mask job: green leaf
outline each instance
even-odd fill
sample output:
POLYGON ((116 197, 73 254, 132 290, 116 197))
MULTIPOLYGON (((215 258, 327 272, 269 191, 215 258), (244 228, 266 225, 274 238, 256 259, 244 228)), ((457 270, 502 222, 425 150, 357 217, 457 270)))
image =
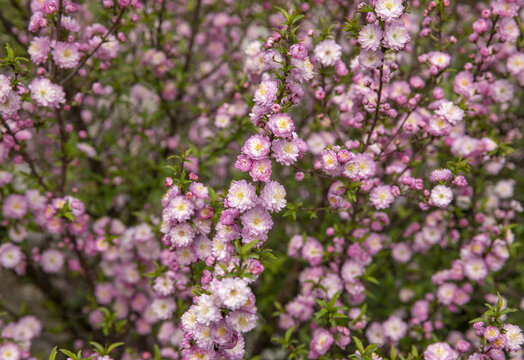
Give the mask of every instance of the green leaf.
POLYGON ((495 308, 496 306, 496 312, 499 313, 500 313, 501 309, 502 309, 503 301, 502 297, 501 297, 500 293, 497 292, 498 299, 495 308))
POLYGON ((361 7, 358 11, 360 13, 366 13, 373 12, 374 10, 374 9, 371 5, 367 4, 365 4, 365 5, 361 7))
POLYGON ((160 350, 157 344, 155 344, 154 347, 154 360, 162 360, 161 353, 160 355, 160 350))
POLYGON ((379 281, 375 278, 371 276, 365 276, 364 279, 377 285, 379 285, 379 281))
MULTIPOLYGON (((291 22, 290 25, 292 25, 305 18, 306 18, 306 16, 301 14, 297 15, 296 15, 291 22)), ((294 30, 298 28, 297 26, 294 30)))
POLYGON ((120 346, 124 345, 124 342, 116 342, 118 343, 114 343, 109 346, 107 350, 107 353, 109 353, 116 348, 120 346))
POLYGON ((503 309, 500 313, 501 316, 507 314, 507 313, 518 312, 518 310, 513 308, 505 308, 507 309, 503 309))
POLYGON ((127 323, 127 319, 123 319, 115 323, 115 329, 117 332, 117 333, 121 332, 124 327, 127 323))
POLYGON ((291 336, 296 327, 297 326, 294 326, 290 328, 286 331, 284 339, 286 343, 290 343, 289 342, 291 338, 291 336))
POLYGON ((97 353, 102 356, 105 355, 106 355, 106 351, 104 347, 100 344, 96 342, 92 341, 89 343, 95 348, 97 353))
POLYGON ((315 318, 318 319, 322 318, 324 316, 328 313, 327 309, 324 308, 320 310, 316 313, 315 314, 315 318))
POLYGON ((342 318, 345 319, 349 317, 343 313, 335 312, 337 313, 332 314, 332 317, 336 319, 338 318, 342 318))
POLYGON ((361 340, 354 336, 352 336, 353 339, 355 343, 355 345, 359 351, 362 356, 364 353, 364 347, 362 342, 361 341, 361 340))
POLYGON ((68 350, 64 349, 60 349, 60 353, 61 352, 70 358, 74 360, 79 360, 76 354, 68 350))
POLYGON ((7 56, 10 62, 13 63, 15 58, 13 49, 11 47, 9 43, 6 43, 5 47, 6 47, 7 56))
MULTIPOLYGON (((244 257, 261 241, 259 240, 255 240, 251 242, 242 246, 240 249, 239 254, 242 256, 240 257, 244 257)), ((236 242, 235 245, 236 247, 236 242)))
POLYGON ((411 354, 414 356, 412 357, 417 357, 419 356, 418 351, 415 345, 412 345, 411 354))
POLYGON ((332 309, 334 306, 340 295, 340 291, 337 291, 333 296, 331 300, 330 300, 328 304, 328 308, 332 309))
POLYGON ((289 22, 290 18, 290 16, 288 12, 284 9, 278 6, 275 6, 275 8, 281 12, 284 16, 286 18, 286 22, 289 22))
POLYGON ((226 266, 227 265, 225 265, 222 263, 217 264, 221 267, 225 274, 227 274, 229 272, 226 266))
POLYGON ((49 357, 49 360, 55 360, 55 359, 57 355, 57 346, 55 346, 52 350, 49 357))
POLYGON ((327 308, 328 307, 326 302, 324 300, 320 299, 316 299, 317 304, 323 308, 327 308))
POLYGON ((391 344, 390 353, 390 359, 392 360, 396 360, 397 355, 395 347, 392 345, 391 344))

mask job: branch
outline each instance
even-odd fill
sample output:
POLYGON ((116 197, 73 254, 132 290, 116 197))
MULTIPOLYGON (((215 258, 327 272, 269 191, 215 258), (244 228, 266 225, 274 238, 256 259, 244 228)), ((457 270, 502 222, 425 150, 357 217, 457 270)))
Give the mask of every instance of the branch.
MULTIPOLYGON (((180 103, 183 97, 188 72, 190 67, 193 55, 193 50, 196 34, 199 28, 199 18, 201 6, 201 0, 197 0, 192 19, 191 24, 191 33, 188 45, 187 54, 186 52, 185 57, 182 74, 183 74, 182 84, 180 86, 179 92, 175 100, 176 104, 180 103)), ((174 135, 177 125, 176 118, 171 116, 168 114, 170 116, 169 129, 169 136, 174 135)))
POLYGON ((22 144, 16 139, 15 135, 8 125, 4 119, 0 117, 1 121, 7 132, 11 135, 14 140, 15 144, 20 148, 17 151, 22 157, 27 164, 28 164, 32 174, 39 184, 44 190, 49 191, 49 187, 45 183, 42 176, 37 171, 33 161, 30 157, 22 148, 22 144))
POLYGON ((107 39, 116 29, 119 23, 122 18, 126 8, 122 8, 120 13, 117 19, 113 25, 108 31, 102 38, 99 44, 89 53, 84 58, 73 70, 71 73, 61 80, 59 84, 63 85, 75 75, 79 70, 98 50, 107 40, 107 39))
MULTIPOLYGON (((490 31, 490 35, 486 44, 486 48, 490 48, 489 47, 493 39, 496 32, 495 29, 497 23, 500 17, 501 16, 497 15, 494 20, 490 31)), ((474 80, 474 82, 480 73, 482 66, 484 63, 482 57, 479 63, 478 63, 476 68, 473 74, 474 80)))
POLYGON ((58 122, 61 152, 60 156, 61 166, 61 176, 59 186, 59 192, 62 197, 65 192, 65 188, 67 184, 67 168, 69 160, 66 151, 67 135, 61 113, 59 109, 58 109, 56 114, 58 122))
POLYGON ((379 71, 379 87, 377 93, 377 97, 376 108, 372 125, 369 132, 366 142, 363 148, 362 152, 365 152, 371 141, 371 136, 375 127, 376 127, 378 121, 379 115, 380 103, 382 94, 383 86, 383 64, 382 64, 379 71))

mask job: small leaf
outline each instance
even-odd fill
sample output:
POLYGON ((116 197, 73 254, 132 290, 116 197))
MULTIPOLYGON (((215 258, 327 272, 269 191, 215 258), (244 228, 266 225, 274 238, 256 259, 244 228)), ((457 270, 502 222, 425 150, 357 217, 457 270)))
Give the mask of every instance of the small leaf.
POLYGON ((320 319, 321 318, 327 314, 327 310, 326 309, 322 309, 316 313, 315 316, 316 319, 320 319))
POLYGON ((60 349, 60 353, 61 352, 67 356, 74 360, 79 360, 76 354, 68 350, 64 349, 60 349))
POLYGON ((508 313, 516 312, 519 310, 512 308, 505 308, 507 309, 503 309, 500 313, 501 316, 504 315, 508 313))
POLYGON ((415 345, 412 345, 412 350, 411 352, 414 357, 418 357, 419 356, 418 351, 415 345))
POLYGON ((122 342, 116 342, 118 343, 114 343, 109 346, 107 350, 107 353, 109 353, 116 348, 125 344, 122 342))
POLYGON ((333 296, 331 300, 329 301, 328 306, 330 309, 333 308, 340 295, 340 291, 337 291, 333 296))
POLYGON ((9 43, 6 43, 6 50, 8 58, 11 63, 14 62, 15 56, 14 57, 14 52, 9 43))
POLYGON ((392 360, 396 360, 397 355, 395 347, 392 345, 391 344, 390 353, 390 359, 392 360))
POLYGON ((104 347, 100 344, 96 342, 92 341, 89 343, 95 348, 97 353, 102 356, 106 354, 106 351, 104 347))
POLYGON ((281 12, 284 16, 285 17, 287 22, 289 22, 290 18, 290 16, 288 12, 284 9, 278 6, 275 6, 275 8, 281 12))
POLYGON ((160 355, 160 350, 157 344, 155 344, 154 347, 154 360, 162 360, 161 353, 160 355))
POLYGON ((52 350, 50 356, 49 355, 49 360, 55 360, 55 359, 57 355, 57 346, 55 346, 52 350))
POLYGON ((295 330, 296 326, 294 326, 290 328, 286 331, 285 336, 284 338, 286 343, 289 343, 289 341, 294 330, 295 330))
POLYGON ((354 336, 352 336, 353 340, 354 340, 355 344, 361 355, 365 354, 364 353, 364 347, 361 341, 361 340, 354 336))
POLYGON ((472 320, 469 321, 469 323, 473 323, 486 321, 482 318, 478 317, 479 318, 476 318, 472 320))

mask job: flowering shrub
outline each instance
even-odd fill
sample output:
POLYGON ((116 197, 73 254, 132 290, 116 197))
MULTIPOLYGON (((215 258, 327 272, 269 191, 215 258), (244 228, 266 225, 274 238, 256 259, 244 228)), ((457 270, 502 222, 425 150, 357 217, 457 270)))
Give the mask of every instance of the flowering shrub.
POLYGON ((221 359, 495 360, 522 359, 524 292, 522 192, 524 51, 524 8, 521 0, 466 1, 374 0, 360 3, 347 0, 279 1, 224 0, 140 1, 1 0, 0 112, 0 200, 1 204, 0 283, 0 360, 43 359, 100 360, 221 359))

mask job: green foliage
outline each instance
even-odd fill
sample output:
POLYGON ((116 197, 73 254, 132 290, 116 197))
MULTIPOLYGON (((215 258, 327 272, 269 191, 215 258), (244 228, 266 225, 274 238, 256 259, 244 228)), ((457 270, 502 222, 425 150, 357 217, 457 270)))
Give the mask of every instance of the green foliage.
POLYGON ((482 316, 474 319, 469 322, 473 323, 481 321, 485 323, 485 324, 497 326, 500 328, 504 323, 502 316, 510 313, 518 311, 517 309, 507 307, 503 309, 503 300, 499 293, 498 296, 498 300, 495 305, 491 305, 487 303, 484 305, 489 308, 482 316))
POLYGON ((174 184, 178 186, 182 189, 187 190, 188 186, 193 181, 188 178, 186 178, 187 174, 185 167, 184 169, 184 164, 192 162, 188 158, 193 150, 190 149, 184 150, 181 146, 181 151, 180 155, 173 155, 167 158, 169 159, 167 160, 176 159, 175 165, 170 166, 169 164, 166 168, 171 169, 173 173, 174 177, 173 178, 174 184))
POLYGON ((52 350, 49 356, 49 360, 55 360, 57 355, 57 347, 55 346, 52 350))
POLYGON ((271 339, 273 342, 281 344, 281 349, 288 352, 288 359, 302 359, 307 355, 308 351, 305 343, 301 343, 297 340, 292 338, 293 333, 297 327, 295 326, 288 329, 283 337, 274 337, 271 339))
POLYGON ((466 173, 470 173, 471 171, 471 167, 468 159, 464 159, 459 155, 458 159, 455 161, 449 161, 447 162, 447 166, 452 172, 454 176, 466 173))
POLYGON ((294 221, 297 217, 297 213, 302 205, 301 201, 295 204, 288 202, 286 205, 287 210, 284 211, 283 216, 286 217, 292 217, 294 221))
POLYGON ((346 306, 337 306, 335 305, 340 295, 340 291, 337 291, 333 296, 329 302, 321 299, 316 300, 317 304, 320 306, 320 310, 314 314, 314 318, 321 321, 326 324, 335 327, 338 325, 337 320, 340 319, 347 319, 347 315, 344 314, 350 309, 346 306))
MULTIPOLYGON (((60 352, 65 355, 69 358, 73 360, 89 360, 97 358, 98 356, 102 356, 109 355, 114 349, 125 344, 122 342, 118 342, 103 346, 99 343, 92 341, 90 343, 93 347, 96 354, 86 358, 82 356, 82 352, 81 350, 76 353, 66 349, 59 349, 59 353, 60 352)), ((49 360, 55 360, 58 353, 56 345, 49 356, 49 360)))
POLYGON ((299 9, 295 8, 293 10, 291 14, 290 14, 284 9, 278 6, 274 7, 281 12, 284 16, 286 20, 282 23, 290 28, 294 25, 299 21, 305 18, 305 16, 301 13, 299 9))
POLYGON ((113 350, 120 346, 124 345, 124 343, 122 342, 118 342, 108 345, 103 346, 97 342, 91 341, 90 343, 94 348, 97 353, 101 356, 109 355, 113 350))
POLYGON ((348 357, 351 359, 360 360, 372 360, 376 350, 378 349, 378 345, 376 344, 371 344, 366 347, 365 348, 362 342, 358 337, 354 336, 352 336, 355 345, 358 351, 358 354, 352 354, 348 357))
MULTIPOLYGON (((5 47, 6 51, 6 57, 0 57, 0 66, 6 66, 11 67, 15 74, 20 74, 26 69, 22 66, 22 62, 29 63, 29 59, 19 56, 15 56, 15 52, 9 43, 6 43, 5 47)), ((13 86, 14 84, 15 86, 18 82, 15 77, 13 86)))
POLYGON ((333 37, 332 30, 333 29, 335 25, 334 23, 328 26, 323 18, 320 18, 321 23, 322 27, 320 37, 319 35, 319 40, 324 40, 333 37))
POLYGON ((127 323, 127 319, 122 319, 118 321, 116 312, 112 312, 108 309, 104 307, 100 307, 99 310, 101 310, 104 316, 103 322, 98 325, 102 327, 103 335, 107 336, 112 333, 118 334, 121 333, 124 327, 127 323))
POLYGON ((360 7, 360 9, 356 11, 351 19, 347 18, 346 17, 346 21, 344 25, 344 31, 348 33, 348 38, 357 38, 360 30, 363 26, 358 26, 358 21, 359 13, 365 14, 369 12, 374 12, 374 8, 368 4, 364 4, 364 5, 360 7))

